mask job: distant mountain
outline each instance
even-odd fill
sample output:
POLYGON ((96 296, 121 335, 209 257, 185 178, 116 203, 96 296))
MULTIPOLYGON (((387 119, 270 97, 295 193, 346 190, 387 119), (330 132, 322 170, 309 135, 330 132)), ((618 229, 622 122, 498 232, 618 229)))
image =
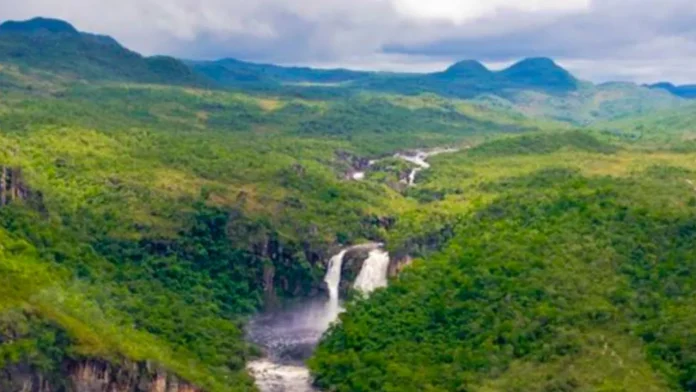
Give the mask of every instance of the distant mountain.
POLYGON ((307 67, 285 67, 276 65, 251 63, 229 58, 210 62, 203 62, 189 61, 188 64, 196 71, 224 84, 230 84, 254 82, 277 83, 341 83, 369 76, 369 72, 354 71, 343 69, 315 69, 307 67))
POLYGON ((443 77, 469 79, 487 79, 493 77, 493 73, 477 60, 467 60, 461 61, 454 64, 438 75, 443 77))
POLYGON ((578 85, 578 80, 567 71, 548 58, 530 58, 523 60, 500 72, 501 76, 514 85, 535 88, 542 88, 546 90, 571 91, 577 89, 578 85))
POLYGON ((696 85, 685 85, 677 86, 671 83, 667 82, 662 82, 650 85, 645 86, 654 89, 660 89, 665 90, 677 96, 688 99, 696 99, 696 85))
POLYGON ((517 90, 507 95, 503 98, 498 96, 482 96, 474 99, 487 106, 512 110, 523 113, 531 117, 543 117, 581 125, 585 125, 609 119, 616 119, 630 117, 667 109, 679 107, 685 105, 687 101, 661 90, 654 90, 631 83, 615 82, 596 85, 584 81, 577 90, 566 94, 557 94, 532 90, 517 90))
POLYGON ((160 56, 147 58, 125 48, 111 37, 80 32, 68 22, 55 19, 35 18, 27 21, 8 21, 0 24, 0 62, 48 71, 70 78, 90 80, 112 80, 148 83, 161 83, 185 85, 200 85, 205 84, 204 78, 196 74, 187 66, 179 60, 169 57, 160 56))
POLYGON ((253 63, 230 59, 208 62, 189 62, 194 70, 217 82, 229 87, 261 85, 266 86, 274 85, 319 84, 341 84, 345 87, 354 89, 409 94, 416 94, 426 92, 458 98, 468 98, 485 93, 502 94, 509 90, 524 90, 528 89, 556 93, 563 93, 576 90, 580 84, 571 74, 556 64, 551 59, 537 58, 524 60, 503 71, 497 72, 490 71, 478 61, 468 60, 456 63, 444 71, 435 73, 417 74, 354 71, 342 69, 315 69, 303 67, 284 67, 273 65, 253 63))
POLYGON ((478 61, 470 60, 458 62, 442 72, 418 74, 368 72, 343 69, 316 69, 305 67, 287 67, 269 64, 258 64, 232 59, 213 61, 182 61, 168 57, 144 57, 123 47, 111 37, 81 32, 69 23, 61 20, 44 18, 35 18, 27 21, 9 21, 0 25, 0 63, 8 63, 47 71, 72 78, 90 80, 106 80, 185 85, 199 85, 293 92, 304 94, 343 95, 361 91, 370 91, 403 94, 433 93, 447 97, 471 98, 484 94, 507 96, 517 91, 530 90, 552 94, 564 94, 577 90, 579 83, 572 75, 549 59, 543 58, 526 59, 502 71, 492 72, 478 61))
MULTIPOLYGON (((35 18, 27 21, 10 21, 0 24, 0 65, 13 65, 22 69, 42 71, 36 74, 70 80, 110 81, 237 89, 277 95, 295 96, 312 99, 332 99, 370 93, 405 95, 433 94, 447 98, 474 100, 491 107, 513 110, 535 117, 541 117, 581 124, 636 115, 658 109, 666 109, 681 106, 685 98, 696 98, 696 86, 676 86, 666 83, 649 86, 638 86, 634 84, 613 84, 597 85, 579 80, 551 59, 541 57, 524 59, 501 71, 492 71, 478 61, 466 60, 455 63, 443 71, 430 73, 398 73, 358 71, 343 69, 321 69, 253 63, 229 58, 215 61, 184 61, 164 56, 144 57, 123 47, 112 37, 81 32, 69 23, 58 19, 35 18)), ((0 75, 0 88, 18 85, 17 79, 6 72, 0 75)))
POLYGON ((0 33, 64 33, 76 35, 80 33, 70 24, 61 20, 37 17, 26 21, 8 21, 0 24, 0 33))

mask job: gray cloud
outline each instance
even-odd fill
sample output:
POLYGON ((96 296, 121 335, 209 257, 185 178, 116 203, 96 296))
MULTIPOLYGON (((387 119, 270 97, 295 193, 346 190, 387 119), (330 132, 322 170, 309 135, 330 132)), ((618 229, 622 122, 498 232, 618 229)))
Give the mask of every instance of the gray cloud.
POLYGON ((0 14, 5 18, 21 19, 39 15, 63 18, 74 23, 79 29, 112 35, 128 47, 147 54, 163 53, 189 58, 236 57, 254 61, 415 71, 438 69, 455 60, 472 58, 491 63, 503 63, 529 56, 550 56, 585 78, 596 80, 618 79, 644 81, 668 79, 678 82, 696 81, 696 69, 688 63, 696 54, 696 3, 692 0, 501 0, 430 0, 426 2, 413 0, 124 0, 116 2, 108 0, 26 0, 22 1, 0 0, 0 14))

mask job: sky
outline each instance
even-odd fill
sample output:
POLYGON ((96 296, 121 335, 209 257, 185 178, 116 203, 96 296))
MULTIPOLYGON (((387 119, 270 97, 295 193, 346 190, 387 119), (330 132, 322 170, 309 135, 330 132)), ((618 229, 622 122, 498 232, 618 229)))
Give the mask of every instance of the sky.
POLYGON ((581 78, 598 82, 614 80, 649 82, 668 80, 678 83, 696 82, 696 1, 692 0, 118 0, 0 0, 0 20, 41 16, 65 19, 81 30, 111 35, 129 48, 145 54, 166 54, 189 59, 213 59, 230 57, 251 61, 293 65, 418 72, 440 70, 457 60, 476 59, 496 69, 525 57, 549 56, 581 78))

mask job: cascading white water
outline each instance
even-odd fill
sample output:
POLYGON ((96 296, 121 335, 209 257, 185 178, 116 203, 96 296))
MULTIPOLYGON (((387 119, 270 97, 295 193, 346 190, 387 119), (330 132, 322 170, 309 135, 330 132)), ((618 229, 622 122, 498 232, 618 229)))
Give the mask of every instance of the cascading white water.
POLYGON ((457 152, 457 149, 435 149, 428 151, 416 151, 415 154, 407 154, 399 153, 394 156, 396 157, 419 166, 411 170, 408 177, 407 183, 411 186, 415 185, 416 176, 422 170, 430 168, 430 164, 426 161, 430 157, 445 153, 457 152))
POLYGON ((378 248, 370 251, 369 256, 364 262, 360 272, 354 283, 354 288, 364 294, 368 294, 378 288, 385 287, 387 286, 387 277, 390 260, 389 255, 386 251, 378 248))
POLYGON ((345 255, 349 249, 345 249, 330 259, 326 274, 324 280, 327 286, 329 294, 329 300, 326 305, 326 329, 333 322, 341 311, 339 296, 339 289, 341 278, 341 272, 345 255))
POLYGON ((373 290, 387 285, 387 273, 389 262, 389 254, 379 248, 380 244, 365 244, 343 250, 329 260, 325 280, 329 294, 329 301, 310 300, 297 304, 287 309, 262 315, 252 320, 249 326, 249 339, 265 348, 267 357, 249 362, 248 369, 256 380, 257 387, 263 392, 310 392, 315 391, 311 384, 311 377, 303 362, 311 353, 323 334, 343 310, 340 304, 339 290, 341 279, 341 272, 345 256, 348 251, 359 248, 370 250, 368 258, 364 261, 354 287, 365 294, 369 294, 373 290))

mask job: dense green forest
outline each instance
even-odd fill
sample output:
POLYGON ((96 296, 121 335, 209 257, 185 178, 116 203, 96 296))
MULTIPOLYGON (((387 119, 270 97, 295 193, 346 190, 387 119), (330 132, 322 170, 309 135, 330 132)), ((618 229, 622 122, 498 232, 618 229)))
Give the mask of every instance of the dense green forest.
MULTIPOLYGON (((571 164, 480 182, 474 188, 464 187, 464 193, 491 200, 483 205, 476 203, 457 224, 454 237, 443 252, 416 262, 385 290, 374 294, 370 300, 352 304, 322 344, 311 364, 320 386, 339 391, 445 391, 656 390, 693 390, 695 376, 692 347, 694 303, 691 293, 694 283, 693 215, 696 196, 690 181, 694 168, 656 164, 623 176, 589 175, 571 164)), ((500 150, 515 154, 500 143, 500 150)), ((674 158, 686 161, 694 158, 683 156, 674 158)), ((560 155, 572 161, 572 155, 560 155)))
POLYGON ((595 85, 580 81, 548 59, 530 59, 496 73, 471 60, 459 63, 440 73, 411 75, 280 67, 235 61, 191 62, 165 57, 144 57, 125 48, 109 37, 80 32, 63 21, 40 19, 0 26, 0 390, 16 391, 37 378, 52 391, 70 391, 75 368, 91 362, 107 369, 135 369, 141 382, 164 371, 207 392, 256 390, 244 365, 261 353, 244 339, 245 322, 257 311, 300 298, 326 295, 322 284, 328 258, 344 246, 370 241, 383 242, 395 259, 411 256, 418 261, 369 299, 353 298, 310 362, 318 386, 334 391, 478 391, 695 390, 696 369, 693 335, 693 209, 696 205, 693 134, 688 102, 667 92, 628 84, 595 85), (403 181, 414 165, 394 157, 397 152, 447 146, 459 151, 434 157, 412 187, 403 181), (351 177, 357 170, 366 174, 361 181, 351 177))

